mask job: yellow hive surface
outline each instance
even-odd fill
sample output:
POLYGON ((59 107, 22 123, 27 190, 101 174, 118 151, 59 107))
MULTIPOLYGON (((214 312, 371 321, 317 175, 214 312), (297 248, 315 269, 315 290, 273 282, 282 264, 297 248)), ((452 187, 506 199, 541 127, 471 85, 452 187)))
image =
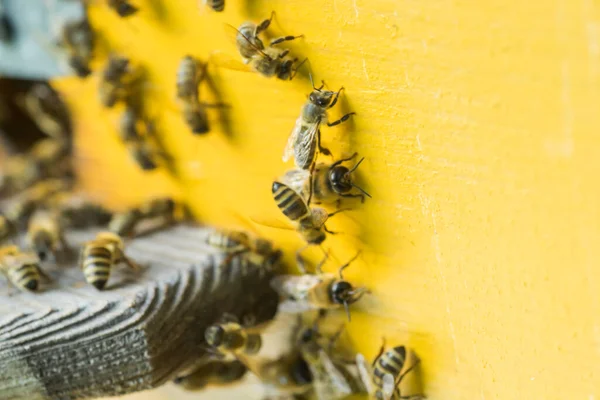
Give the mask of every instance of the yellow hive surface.
MULTIPOLYGON (((600 234, 600 133, 600 4, 591 0, 530 1, 286 0, 227 0, 226 12, 218 14, 197 7, 196 0, 133 0, 143 11, 124 22, 98 0, 90 7, 91 24, 103 35, 103 47, 124 53, 149 72, 147 103, 169 152, 177 158, 178 177, 162 172, 144 173, 130 160, 115 131, 119 110, 104 110, 97 100, 98 74, 85 81, 68 78, 55 85, 65 94, 76 120, 78 165, 85 189, 114 207, 123 207, 153 195, 171 193, 188 201, 199 221, 231 227, 240 226, 237 216, 284 221, 271 197, 270 182, 292 165, 281 162, 282 150, 311 86, 305 78, 283 82, 248 73, 211 67, 210 72, 222 101, 231 105, 224 125, 217 110, 209 110, 213 129, 207 136, 193 136, 182 120, 175 97, 175 74, 180 58, 188 53, 205 60, 213 49, 237 55, 224 23, 236 26, 247 19, 260 20, 277 11, 273 34, 305 34, 305 38, 288 45, 296 55, 309 57, 316 79, 325 79, 330 88, 346 87, 343 109, 357 112, 351 123, 323 130, 323 142, 338 156, 358 152, 365 157, 358 180, 374 198, 331 221, 329 228, 347 233, 326 240, 333 256, 325 269, 330 271, 362 249, 361 257, 347 271, 347 279, 370 288, 373 296, 355 309, 348 332, 357 349, 369 358, 374 356, 384 336, 390 344, 407 344, 415 349, 422 359, 425 389, 429 399, 596 399, 600 394, 600 274, 599 270, 600 234)), ((294 232, 254 225, 258 232, 279 242, 288 252, 288 261, 302 242, 294 232)), ((159 391, 134 398, 177 399, 181 397, 159 391)), ((202 87, 207 102, 216 98, 202 87)), ((342 115, 342 108, 335 107, 331 117, 342 115)))

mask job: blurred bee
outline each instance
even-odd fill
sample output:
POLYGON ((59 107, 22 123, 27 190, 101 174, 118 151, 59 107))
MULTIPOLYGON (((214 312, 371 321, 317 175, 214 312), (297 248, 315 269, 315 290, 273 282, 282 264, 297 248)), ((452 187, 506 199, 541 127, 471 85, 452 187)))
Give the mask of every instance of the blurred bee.
POLYGON ((91 201, 83 196, 65 192, 57 195, 53 196, 49 205, 52 210, 57 213, 61 226, 71 228, 79 229, 96 226, 106 225, 110 220, 112 216, 111 212, 100 205, 91 201))
POLYGON ((172 198, 168 197, 161 197, 159 198, 155 198, 145 202, 140 206, 140 210, 141 214, 144 219, 163 218, 168 222, 172 222, 175 218, 177 206, 176 202, 172 198))
POLYGON ((107 0, 108 6, 116 12, 121 18, 125 18, 130 16, 138 12, 139 8, 133 5, 127 0, 107 0))
POLYGON ((51 197, 70 188, 70 182, 62 179, 51 179, 39 182, 13 198, 8 205, 6 209, 6 217, 18 227, 25 226, 30 216, 35 210, 51 200, 51 197))
POLYGON ((0 3, 0 40, 4 43, 9 43, 13 40, 14 36, 14 27, 12 22, 3 5, 0 3))
POLYGON ((35 254, 21 252, 17 246, 11 245, 0 248, 0 270, 16 288, 27 291, 37 291, 42 277, 49 279, 39 266, 39 260, 35 254))
POLYGON ((126 105, 125 109, 122 114, 120 119, 119 126, 119 133, 121 140, 125 143, 132 141, 140 140, 141 135, 138 129, 137 124, 139 117, 137 110, 129 105, 126 105))
POLYGON ((250 258, 249 260, 263 260, 257 263, 262 266, 265 262, 276 263, 282 255, 280 251, 275 248, 272 241, 258 237, 252 237, 245 232, 238 231, 214 230, 207 236, 206 243, 227 253, 227 256, 222 264, 230 262, 233 257, 246 253, 253 253, 259 256, 250 258))
POLYGON ((14 225, 5 215, 0 212, 0 243, 1 243, 11 238, 16 235, 17 231, 14 225))
POLYGON ((321 310, 336 309, 344 306, 350 321, 350 313, 349 306, 359 300, 368 290, 363 287, 354 287, 348 282, 343 279, 342 271, 346 268, 359 256, 358 252, 353 258, 338 269, 339 279, 335 274, 327 273, 309 274, 299 275, 278 275, 271 280, 271 286, 280 296, 283 300, 280 304, 279 310, 284 312, 297 313, 317 309, 321 310))
POLYGON ((44 171, 40 168, 39 164, 32 159, 30 155, 24 154, 18 154, 7 159, 0 174, 0 192, 4 195, 10 195, 21 191, 29 187, 37 181, 43 178, 44 171))
POLYGON ((201 390, 210 386, 224 386, 240 380, 247 373, 247 367, 239 361, 235 360, 230 362, 212 361, 207 362, 188 374, 175 379, 173 382, 188 391, 194 391, 201 390))
POLYGON ((69 142, 65 139, 46 138, 38 141, 33 145, 29 153, 33 162, 37 164, 42 171, 44 176, 57 177, 66 173, 70 167, 69 161, 67 157, 69 154, 69 142))
POLYGON ((129 59, 111 54, 103 71, 99 84, 99 90, 98 94, 101 103, 108 108, 112 108, 118 101, 123 100, 126 96, 128 87, 125 81, 126 76, 130 69, 129 59))
POLYGON ((60 30, 58 42, 57 44, 66 51, 68 63, 78 76, 82 78, 89 76, 91 72, 89 65, 92 55, 94 40, 93 32, 86 18, 79 21, 69 21, 63 24, 60 30))
POLYGON ((161 151, 153 143, 144 140, 132 141, 125 144, 132 158, 141 169, 145 171, 149 171, 157 169, 161 161, 162 155, 161 151))
POLYGON ((109 223, 108 230, 122 237, 132 237, 134 234, 135 228, 142 218, 142 214, 138 208, 131 208, 119 213, 115 213, 109 223))
POLYGON ((201 66, 198 60, 188 55, 181 60, 177 73, 177 96, 182 103, 183 115, 186 122, 194 134, 203 134, 208 132, 209 128, 205 105, 199 102, 199 86, 205 76, 206 72, 207 64, 201 66))
POLYGON ((303 169, 311 169, 314 165, 317 154, 317 149, 322 153, 326 155, 332 155, 329 150, 321 146, 320 129, 320 124, 325 123, 331 127, 339 124, 349 119, 350 116, 356 114, 353 112, 347 113, 338 120, 332 122, 328 122, 327 115, 327 109, 332 108, 337 102, 340 94, 344 88, 340 88, 337 92, 327 90, 323 91, 324 82, 318 89, 313 85, 313 90, 304 106, 292 132, 289 137, 283 156, 283 161, 287 162, 293 155, 296 167, 303 169))
POLYGON ((409 367, 406 361, 409 353, 405 346, 397 346, 384 352, 383 346, 372 365, 369 365, 362 354, 357 354, 356 361, 360 376, 371 398, 379 400, 405 399, 416 400, 420 400, 426 398, 421 394, 405 396, 400 393, 400 384, 404 377, 421 362, 415 355, 415 360, 409 367))
POLYGON ((58 214, 47 210, 38 210, 32 216, 30 220, 26 237, 26 242, 29 248, 35 251, 41 261, 45 261, 51 256, 56 261, 58 252, 67 250, 68 247, 59 218, 58 214))
POLYGON ((341 332, 341 330, 331 338, 327 351, 318 341, 321 336, 316 327, 308 328, 301 332, 298 346, 303 357, 306 361, 313 377, 313 386, 317 400, 329 400, 342 399, 354 393, 360 393, 364 391, 361 382, 352 374, 344 363, 334 360, 332 352, 333 348, 333 344, 341 332))
POLYGON ((265 363, 257 370, 256 374, 260 379, 267 390, 267 394, 272 394, 276 396, 281 395, 298 396, 306 394, 312 389, 313 377, 308 364, 300 355, 298 351, 294 351, 275 360, 265 363))
POLYGON ((29 90, 19 101, 19 105, 28 113, 43 133, 56 140, 66 141, 67 137, 68 123, 68 111, 64 103, 55 91, 54 92, 48 84, 35 84, 29 90))
POLYGON ((272 194, 277 206, 284 215, 296 224, 296 230, 308 244, 298 250, 296 256, 299 267, 304 271, 304 263, 300 255, 309 245, 320 245, 326 238, 326 233, 334 234, 335 232, 328 230, 325 224, 329 217, 346 210, 339 210, 330 214, 322 208, 316 207, 310 208, 304 200, 302 196, 283 183, 274 180, 272 187, 272 194))
POLYGON ((225 0, 199 0, 199 6, 206 6, 210 7, 213 11, 217 12, 221 12, 224 10, 225 6, 225 0))
POLYGON ((254 355, 258 353, 262 346, 262 340, 260 334, 253 333, 249 333, 241 325, 236 322, 226 322, 224 323, 211 325, 205 331, 205 339, 208 346, 220 356, 226 359, 231 359, 240 355, 254 355))
POLYGON ((281 179, 295 191, 302 194, 303 198, 308 201, 312 193, 312 203, 316 204, 327 203, 336 203, 339 208, 341 201, 340 197, 360 197, 363 203, 366 196, 371 198, 370 194, 361 188, 353 182, 352 174, 362 162, 365 158, 361 158, 355 166, 350 169, 340 164, 356 157, 358 153, 354 153, 351 157, 339 160, 329 165, 324 163, 317 163, 311 176, 310 171, 297 168, 287 171, 281 179), (358 190, 362 193, 350 193, 353 188, 358 190), (310 186, 312 180, 312 189, 310 186))
POLYGON ((80 265, 84 274, 86 281, 99 290, 104 289, 109 278, 112 268, 122 262, 126 263, 129 267, 135 270, 139 270, 142 268, 136 263, 127 257, 124 252, 124 244, 121 237, 111 232, 99 232, 95 239, 85 243, 80 254, 80 265))

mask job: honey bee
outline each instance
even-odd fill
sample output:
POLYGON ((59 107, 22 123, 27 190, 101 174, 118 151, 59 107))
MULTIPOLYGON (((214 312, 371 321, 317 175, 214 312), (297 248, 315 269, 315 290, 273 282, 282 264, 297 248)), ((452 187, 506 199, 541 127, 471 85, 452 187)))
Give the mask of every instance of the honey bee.
POLYGON ((140 132, 138 131, 137 124, 139 116, 137 111, 134 107, 126 106, 121 116, 119 124, 119 133, 121 140, 125 143, 138 140, 140 137, 140 132))
POLYGON ((236 322, 224 322, 226 323, 215 324, 208 327, 205 331, 205 339, 208 346, 219 355, 228 359, 241 355, 254 355, 258 353, 262 346, 262 340, 260 334, 254 333, 249 333, 241 325, 236 322))
POLYGON ((294 313, 303 312, 317 309, 321 310, 336 309, 344 306, 350 321, 350 313, 349 306, 359 300, 368 290, 363 287, 355 287, 351 284, 343 279, 342 271, 346 268, 357 258, 360 253, 357 253, 353 258, 338 269, 339 279, 335 274, 325 273, 297 275, 278 275, 271 280, 271 286, 280 296, 283 300, 280 304, 280 311, 294 313))
POLYGON ((121 237, 111 232, 99 232, 95 239, 85 243, 80 254, 80 265, 84 274, 86 281, 97 289, 102 291, 105 287, 109 279, 112 268, 122 262, 126 263, 129 267, 135 270, 139 270, 142 268, 136 263, 127 257, 124 252, 124 244, 121 237))
POLYGON ((133 5, 127 0, 107 0, 108 6, 116 12, 121 18, 125 18, 130 16, 134 14, 139 11, 139 8, 133 5))
POLYGON ((296 65, 298 59, 289 57, 289 49, 281 49, 274 46, 283 42, 293 40, 304 36, 303 35, 293 36, 289 35, 274 39, 270 43, 266 48, 258 35, 269 27, 274 14, 273 12, 270 18, 263 21, 257 25, 252 22, 245 22, 238 29, 231 27, 237 32, 236 37, 236 45, 244 63, 250 66, 252 70, 266 77, 271 77, 275 76, 279 79, 284 80, 290 80, 294 78, 297 71, 306 60, 296 65))
POLYGON ((336 121, 328 122, 327 110, 333 107, 337 102, 340 94, 344 89, 342 86, 337 92, 326 90, 322 90, 324 83, 318 88, 315 87, 313 82, 313 90, 309 97, 308 101, 303 107, 300 115, 296 122, 295 126, 290 135, 283 154, 283 161, 287 162, 293 155, 296 167, 303 169, 311 169, 314 165, 317 155, 317 150, 326 155, 332 155, 329 150, 321 146, 320 127, 321 123, 326 123, 329 127, 337 125, 349 119, 356 112, 351 112, 346 114, 336 121))
POLYGON ((217 12, 221 12, 224 10, 225 6, 225 0, 199 0, 199 6, 206 6, 210 7, 213 11, 217 12))
POLYGON ((132 237, 134 233, 136 227, 142 218, 142 214, 137 206, 136 208, 132 208, 119 213, 115 213, 109 223, 108 230, 122 237, 132 237))
POLYGON ((301 195, 296 192, 284 183, 274 181, 272 185, 272 195, 279 209, 285 216, 296 224, 296 230, 303 238, 308 243, 297 251, 296 258, 298 262, 298 266, 304 271, 304 263, 300 255, 309 245, 320 245, 326 238, 326 233, 332 234, 336 233, 327 229, 325 222, 332 216, 345 210, 343 209, 330 213, 319 207, 310 208, 301 195))
POLYGON ((140 140, 136 141, 132 141, 125 144, 132 158, 141 169, 145 171, 149 171, 157 169, 159 165, 161 156, 160 150, 154 144, 144 140, 140 140))
POLYGON ((66 141, 68 125, 68 112, 65 105, 61 100, 57 93, 53 91, 49 85, 45 84, 34 84, 21 100, 19 105, 24 109, 37 125, 41 131, 50 137, 57 140, 66 141))
POLYGON ((128 58, 118 56, 111 54, 108 59, 106 66, 102 73, 102 76, 99 83, 99 91, 98 93, 101 104, 111 109, 117 102, 124 99, 127 94, 127 82, 125 82, 126 75, 130 72, 130 62, 128 58))
POLYGON ((364 392, 361 382, 352 375, 345 364, 334 359, 332 354, 333 344, 341 332, 341 330, 331 338, 327 350, 320 344, 318 340, 321 336, 316 327, 308 328, 301 332, 298 346, 303 357, 306 361, 313 377, 313 386, 317 400, 329 400, 342 399, 354 393, 364 392))
POLYGON ((207 236, 206 243, 227 253, 227 256, 223 262, 223 264, 230 262, 233 257, 246 253, 253 253, 259 257, 250 257, 245 260, 262 265, 268 264, 272 266, 278 261, 282 254, 280 250, 276 249, 272 241, 258 237, 251 237, 246 232, 238 231, 214 230, 207 236))
POLYGON ((172 198, 168 197, 162 197, 158 198, 152 199, 143 203, 139 208, 142 216, 145 219, 149 219, 161 217, 170 222, 175 219, 175 214, 177 206, 176 202, 172 198))
POLYGON ((68 247, 59 218, 58 214, 47 210, 39 210, 34 213, 29 221, 29 225, 26 237, 26 242, 29 247, 34 250, 41 261, 46 261, 51 255, 56 261, 56 255, 61 251, 65 251, 68 247))
POLYGON ((339 160, 329 165, 325 163, 317 163, 311 176, 310 171, 297 168, 290 170, 282 177, 282 181, 289 185, 295 191, 302 194, 307 201, 310 197, 313 204, 330 203, 336 203, 339 208, 341 200, 340 197, 359 197, 363 203, 365 196, 371 198, 371 195, 354 183, 352 178, 352 174, 364 160, 363 157, 355 166, 350 169, 340 164, 356 157, 358 153, 354 153, 351 157, 339 160), (350 193, 353 188, 358 190, 362 193, 350 193), (312 180, 312 189, 310 186, 312 180))
POLYGON ((294 351, 279 358, 279 359, 268 362, 260 366, 256 373, 269 393, 276 395, 287 395, 291 396, 295 395, 299 396, 307 393, 312 389, 313 377, 309 366, 299 353, 298 351, 294 351))
POLYGON ((112 217, 112 212, 98 204, 91 201, 83 196, 70 193, 61 193, 52 197, 49 207, 57 213, 61 226, 78 229, 87 228, 87 227, 104 225, 108 223, 112 217))
POLYGON ((207 63, 201 66, 198 60, 187 54, 181 61, 177 73, 177 97, 182 101, 183 115, 186 122, 194 134, 203 134, 208 132, 209 128, 205 105, 199 101, 199 86, 206 74, 207 63))
POLYGON ((61 47, 66 51, 68 64, 75 72, 79 77, 83 78, 88 76, 92 73, 89 65, 92 55, 94 40, 93 32, 86 18, 79 21, 69 21, 62 25, 57 43, 61 47))
POLYGON ((379 400, 397 400, 402 399, 417 400, 421 400, 425 398, 422 394, 410 395, 401 395, 399 386, 403 378, 419 364, 420 360, 415 355, 415 361, 408 367, 406 362, 409 352, 405 346, 398 346, 385 351, 383 346, 372 365, 369 365, 362 354, 357 354, 356 358, 356 362, 360 376, 371 398, 379 400))
POLYGON ((25 225, 32 213, 39 207, 50 201, 51 197, 58 193, 69 189, 71 183, 65 180, 59 179, 51 179, 39 182, 16 196, 8 205, 6 209, 6 217, 18 227, 25 225))
POLYGON ((0 213, 0 243, 5 241, 16 235, 17 231, 15 226, 14 225, 4 214, 0 213))
POLYGON ((194 391, 203 389, 210 386, 225 386, 241 379, 247 373, 247 367, 239 361, 235 360, 230 362, 210 361, 202 365, 190 373, 184 376, 178 377, 173 382, 188 391, 194 391))
POLYGON ((0 270, 16 288, 27 291, 37 291, 42 277, 48 279, 48 277, 41 269, 39 265, 39 260, 35 254, 29 253, 21 252, 17 246, 10 245, 0 248, 0 270))

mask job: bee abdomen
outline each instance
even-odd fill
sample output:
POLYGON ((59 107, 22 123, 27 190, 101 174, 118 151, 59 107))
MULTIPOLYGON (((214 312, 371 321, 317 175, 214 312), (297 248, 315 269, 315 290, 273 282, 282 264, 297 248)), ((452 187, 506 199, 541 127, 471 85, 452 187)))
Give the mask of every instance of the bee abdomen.
POLYGON ((110 276, 111 269, 112 253, 111 251, 104 247, 95 247, 87 249, 82 267, 86 281, 95 287, 100 290, 104 288, 110 276))
POLYGON ((37 290, 39 284, 40 278, 40 274, 37 266, 32 264, 26 264, 12 270, 8 271, 9 278, 17 287, 33 291, 37 290))
POLYGON ((208 0, 207 2, 213 11, 220 12, 224 10, 225 4, 225 0, 208 0))
POLYGON ((294 221, 300 221, 310 216, 310 212, 300 195, 286 185, 276 181, 272 184, 272 193, 278 207, 283 213, 285 216, 294 221))
POLYGON ((403 346, 398 346, 387 351, 379 357, 373 372, 374 374, 374 381, 379 384, 383 378, 384 374, 390 374, 396 378, 399 376, 406 359, 406 348, 403 346))

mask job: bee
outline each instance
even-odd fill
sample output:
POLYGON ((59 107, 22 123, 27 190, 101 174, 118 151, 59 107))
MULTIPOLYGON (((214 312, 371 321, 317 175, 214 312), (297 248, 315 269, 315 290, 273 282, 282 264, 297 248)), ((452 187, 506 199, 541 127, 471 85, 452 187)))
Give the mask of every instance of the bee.
POLYGON ((151 219, 160 217, 165 219, 170 222, 175 219, 175 214, 177 206, 176 202, 172 198, 166 197, 152 199, 143 203, 139 208, 142 216, 145 219, 151 219))
POLYGON ((78 229, 94 226, 106 225, 112 217, 112 212, 82 196, 69 193, 62 193, 53 196, 49 205, 52 210, 57 213, 61 226, 78 229))
POLYGON ((353 258, 338 269, 339 279, 335 274, 325 273, 297 275, 278 275, 271 280, 271 287, 285 300, 280 303, 280 311, 296 313, 317 309, 321 310, 336 309, 344 306, 350 321, 350 313, 349 306, 359 300, 368 290, 363 287, 355 287, 343 278, 342 272, 346 268, 357 258, 360 253, 357 253, 353 258))
POLYGON ((86 281, 97 289, 102 291, 105 287, 109 279, 112 268, 121 262, 125 263, 131 268, 138 271, 142 268, 136 263, 127 257, 124 252, 124 244, 122 238, 114 233, 110 232, 99 232, 95 239, 85 243, 80 254, 80 265, 84 274, 86 281))
POLYGON ((258 237, 251 237, 246 232, 238 231, 214 230, 207 236, 206 243, 225 252, 228 255, 224 261, 224 265, 234 257, 238 255, 251 252, 263 257, 265 261, 276 262, 281 255, 281 252, 275 248, 272 241, 258 237))
POLYGON ((39 182, 18 195, 8 204, 6 211, 6 217, 19 227, 25 225, 30 216, 35 210, 51 200, 51 197, 70 188, 70 182, 60 179, 51 179, 39 182))
POLYGON ((336 121, 328 122, 327 110, 333 107, 337 102, 340 94, 344 89, 342 86, 337 92, 326 90, 322 90, 324 83, 318 88, 315 87, 313 82, 313 90, 304 106, 292 132, 289 137, 282 157, 284 162, 288 161, 290 157, 294 157, 296 167, 302 169, 312 169, 316 160, 317 154, 317 150, 326 155, 332 155, 328 149, 321 146, 320 127, 322 123, 326 123, 330 127, 335 126, 349 119, 356 112, 351 112, 346 114, 336 121))
POLYGON ((58 214, 47 210, 39 210, 34 213, 29 221, 29 225, 26 237, 26 242, 29 247, 34 250, 41 261, 47 260, 51 254, 55 261, 59 251, 65 251, 68 247, 59 218, 58 214))
POLYGON ((426 399, 423 394, 419 394, 406 396, 401 394, 399 386, 404 377, 410 372, 415 369, 421 360, 404 346, 400 346, 394 347, 384 352, 385 345, 383 345, 373 363, 369 365, 362 354, 356 354, 356 364, 358 368, 359 374, 371 398, 378 400, 397 400, 401 399, 418 400, 426 399), (414 356, 414 362, 408 367, 406 361, 409 355, 414 356))
POLYGON ((65 105, 60 98, 57 93, 53 91, 49 85, 45 84, 34 84, 20 101, 20 105, 36 123, 40 130, 50 137, 57 140, 66 141, 67 137, 68 121, 68 112, 65 105))
POLYGON ((177 96, 182 103, 183 115, 186 122, 194 134, 203 134, 208 132, 209 128, 205 105, 199 102, 199 86, 206 74, 207 63, 201 66, 198 60, 187 54, 181 61, 177 73, 177 96))
POLYGON ((0 270, 8 279, 13 285, 19 289, 27 291, 37 291, 42 278, 50 279, 41 269, 39 265, 39 260, 35 254, 29 253, 21 252, 17 246, 10 245, 0 248, 0 270))
POLYGON ((109 57, 101 77, 99 84, 99 91, 98 93, 101 104, 111 109, 117 102, 125 98, 127 89, 125 79, 127 74, 130 70, 130 61, 128 58, 117 56, 112 53, 109 57))
POLYGON ((0 213, 0 243, 5 241, 16 235, 17 231, 12 221, 9 220, 4 214, 0 213))
POLYGON ((282 181, 289 185, 295 191, 302 194, 307 201, 312 193, 312 203, 318 204, 325 203, 336 203, 339 208, 341 200, 340 197, 359 197, 363 203, 365 196, 371 198, 371 195, 354 183, 352 175, 365 158, 361 158, 355 166, 350 169, 340 164, 356 157, 358 153, 354 153, 351 157, 339 160, 331 164, 321 163, 316 164, 312 176, 308 170, 298 169, 298 168, 290 170, 282 177, 282 181), (353 188, 358 190, 362 193, 350 193, 353 188), (312 189, 310 186, 312 180, 312 189))
POLYGON ((134 233, 136 227, 142 218, 142 214, 139 209, 140 208, 135 207, 119 213, 115 213, 111 219, 108 226, 108 230, 122 237, 132 237, 134 233))
POLYGON ((128 105, 123 112, 120 119, 119 124, 119 135, 121 139, 124 143, 139 140, 141 136, 137 126, 138 118, 139 118, 137 110, 135 108, 128 105))
POLYGON ((254 355, 258 353, 262 346, 262 340, 260 334, 253 333, 249 333, 241 325, 236 322, 224 322, 226 323, 215 324, 208 327, 205 331, 205 339, 208 346, 220 356, 231 359, 233 357, 240 355, 254 355))
POLYGON ((67 54, 67 60, 69 65, 79 77, 84 78, 91 74, 91 70, 89 64, 92 54, 94 43, 94 35, 87 19, 77 21, 69 21, 62 25, 57 44, 65 50, 67 54))
POLYGON ((354 393, 361 393, 363 389, 360 381, 354 377, 345 364, 334 359, 332 353, 334 343, 341 332, 341 330, 331 338, 327 350, 317 341, 321 336, 316 327, 306 329, 301 332, 298 346, 303 357, 306 361, 313 377, 313 385, 317 400, 329 400, 342 399, 354 393))
POLYGON ((258 369, 256 373, 269 393, 280 395, 303 395, 307 393, 312 389, 313 377, 309 366, 298 351, 294 351, 275 360, 265 363, 258 369))
POLYGON ((188 391, 194 391, 203 389, 209 386, 225 386, 241 379, 246 373, 248 369, 244 364, 237 360, 229 362, 210 361, 202 365, 190 373, 184 376, 178 377, 173 382, 188 391))
POLYGON ((139 8, 133 5, 127 0, 107 0, 108 6, 116 12, 121 18, 125 18, 130 16, 138 12, 139 8))
POLYGON ((225 0, 200 0, 199 3, 203 3, 202 5, 210 7, 213 11, 217 12, 221 12, 224 10, 225 6, 225 0))
POLYGON ((161 156, 161 152, 154 144, 144 140, 140 140, 136 141, 132 141, 125 144, 132 158, 141 169, 145 171, 149 171, 157 169, 159 165, 161 156))
POLYGON ((244 63, 249 65, 253 70, 262 75, 269 78, 275 76, 281 80, 290 80, 294 78, 296 73, 299 68, 306 60, 306 59, 296 66, 298 59, 289 57, 289 49, 281 49, 274 46, 285 41, 290 41, 304 36, 302 35, 294 36, 290 35, 277 38, 271 41, 266 48, 262 41, 258 36, 262 32, 268 28, 274 15, 274 11, 270 18, 257 25, 252 22, 245 22, 238 29, 231 27, 236 30, 236 45, 244 63))
POLYGON ((297 251, 296 256, 299 267, 304 271, 304 264, 300 254, 310 245, 319 245, 324 242, 327 233, 332 234, 336 233, 327 229, 325 222, 334 215, 345 210, 344 208, 331 213, 319 207, 310 208, 304 200, 302 196, 285 184, 274 180, 272 187, 272 194, 277 206, 284 215, 296 224, 296 229, 307 243, 306 245, 297 251))

